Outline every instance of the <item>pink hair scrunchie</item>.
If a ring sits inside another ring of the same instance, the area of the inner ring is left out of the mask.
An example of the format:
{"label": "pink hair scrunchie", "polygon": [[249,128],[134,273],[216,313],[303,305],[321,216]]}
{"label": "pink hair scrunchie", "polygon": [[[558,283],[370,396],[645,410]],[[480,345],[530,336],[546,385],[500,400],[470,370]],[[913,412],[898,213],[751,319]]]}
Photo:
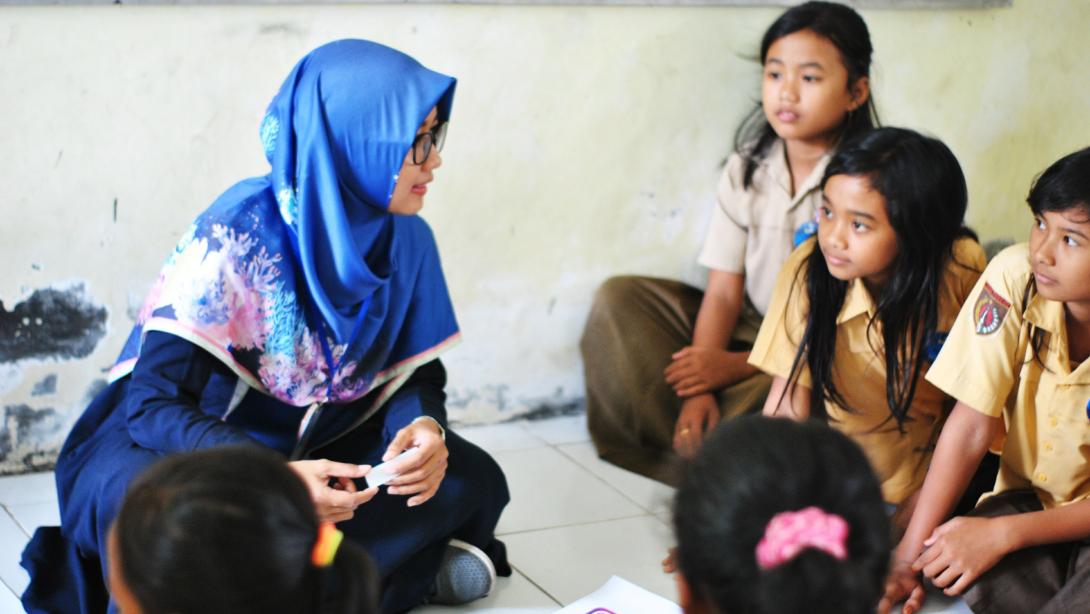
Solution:
{"label": "pink hair scrunchie", "polygon": [[847,558],[846,542],[850,527],[841,516],[827,513],[814,505],[800,510],[779,513],[772,517],[766,526],[764,536],[756,546],[756,559],[760,568],[766,570],[776,567],[793,559],[803,550],[809,548],[821,550],[842,561]]}

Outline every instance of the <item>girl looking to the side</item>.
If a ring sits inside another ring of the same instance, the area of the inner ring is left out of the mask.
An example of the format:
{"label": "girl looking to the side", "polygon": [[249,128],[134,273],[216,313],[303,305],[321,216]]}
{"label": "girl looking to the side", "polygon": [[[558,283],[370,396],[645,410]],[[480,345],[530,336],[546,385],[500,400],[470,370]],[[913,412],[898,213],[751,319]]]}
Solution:
{"label": "girl looking to the side", "polygon": [[675,482],[677,454],[691,457],[709,431],[722,418],[758,410],[767,395],[769,379],[745,362],[768,304],[777,272],[800,236],[812,228],[812,212],[820,198],[819,182],[829,158],[843,140],[871,129],[878,123],[868,84],[872,50],[867,24],[852,8],[829,2],[808,2],[787,10],[768,28],[759,47],[763,73],[760,104],[740,127],[717,190],[718,200],[699,261],[710,270],[705,292],[676,281],[643,277],[612,277],[598,291],[581,342],[587,386],[588,425],[600,456],[620,466],[666,482]]}
{"label": "girl looking to the side", "polygon": [[963,223],[967,200],[966,182],[954,154],[941,142],[906,129],[880,128],[845,145],[828,164],[822,184],[822,203],[817,211],[817,239],[801,245],[782,268],[768,313],[749,360],[774,378],[763,413],[802,420],[812,417],[823,418],[860,444],[881,480],[885,501],[899,508],[893,522],[903,529],[925,475],[935,441],[950,404],[946,396],[921,378],[984,266],[984,252]]}
{"label": "girl looking to the side", "polygon": [[[924,598],[919,573],[950,595],[963,594],[973,612],[994,614],[1090,612],[1090,376],[1090,194],[1090,151],[1089,147],[1058,160],[1037,179],[1027,199],[1035,220],[1028,243],[1010,247],[996,256],[980,278],[927,379],[957,400],[940,438],[913,519],[895,553],[893,571],[880,612],[906,596],[905,614],[918,611]],[[993,488],[968,515],[945,521],[980,458],[986,454],[997,433],[1003,435],[1000,469]]]}

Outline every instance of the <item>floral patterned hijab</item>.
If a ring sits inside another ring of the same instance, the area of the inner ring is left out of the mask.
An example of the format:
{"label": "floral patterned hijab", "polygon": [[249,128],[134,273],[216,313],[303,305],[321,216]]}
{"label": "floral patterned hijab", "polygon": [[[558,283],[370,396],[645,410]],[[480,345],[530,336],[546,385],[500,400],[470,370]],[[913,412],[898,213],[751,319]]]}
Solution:
{"label": "floral patterned hijab", "polygon": [[456,80],[427,69],[408,56],[385,46],[362,40],[340,40],[315,49],[296,65],[271,103],[261,127],[261,140],[272,169],[268,176],[245,180],[230,188],[196,219],[164,266],[110,377],[116,379],[129,373],[139,354],[143,333],[154,330],[173,334],[196,344],[230,367],[248,385],[294,406],[355,400],[386,382],[385,399],[418,367],[458,340],[458,329],[431,231],[421,217],[392,215],[387,210],[401,167],[418,129],[433,107],[441,122],[448,119]]}

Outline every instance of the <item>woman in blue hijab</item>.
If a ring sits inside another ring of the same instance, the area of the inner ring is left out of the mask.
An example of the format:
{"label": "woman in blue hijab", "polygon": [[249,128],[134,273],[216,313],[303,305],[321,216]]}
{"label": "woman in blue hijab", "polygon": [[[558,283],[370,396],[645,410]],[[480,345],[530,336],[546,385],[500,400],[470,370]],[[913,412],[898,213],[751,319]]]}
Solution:
{"label": "woman in blue hijab", "polygon": [[[437,357],[460,339],[432,232],[417,213],[438,166],[456,80],[429,70],[398,51],[367,41],[341,40],[317,48],[297,63],[271,104],[259,131],[271,173],[235,184],[199,216],[168,258],[111,375],[111,381],[77,421],[59,455],[56,474],[63,527],[40,529],[23,555],[33,580],[22,600],[29,611],[106,611],[106,535],[130,480],[162,455],[226,444],[262,445],[280,451],[309,488],[320,517],[331,521],[374,556],[384,579],[383,612],[403,611],[427,600],[440,603],[464,602],[488,594],[497,574],[510,574],[502,545],[492,534],[509,496],[502,471],[486,453],[446,429],[445,372]],[[394,462],[396,476],[383,494],[362,484],[369,467],[407,452]]]}

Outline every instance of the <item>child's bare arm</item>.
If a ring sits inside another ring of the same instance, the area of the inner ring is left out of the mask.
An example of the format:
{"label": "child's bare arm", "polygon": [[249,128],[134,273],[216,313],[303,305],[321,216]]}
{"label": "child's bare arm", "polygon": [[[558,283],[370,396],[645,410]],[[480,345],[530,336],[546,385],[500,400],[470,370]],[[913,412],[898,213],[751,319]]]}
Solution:
{"label": "child's bare arm", "polygon": [[762,412],[764,416],[789,418],[800,421],[808,419],[810,415],[810,388],[799,385],[789,386],[786,378],[775,375]]}
{"label": "child's bare arm", "polygon": [[978,578],[1006,555],[1017,550],[1038,545],[1082,540],[1090,536],[1090,500],[1052,509],[990,518],[972,517],[954,518],[936,529],[925,543],[927,548],[914,565],[914,569],[919,569],[950,596],[961,594]]}
{"label": "child's bare arm", "polygon": [[672,355],[672,361],[664,373],[666,381],[682,397],[711,393],[755,374],[758,370],[747,363],[748,353],[729,352],[727,348],[744,305],[744,274],[710,270],[708,284],[697,316],[692,343]]}
{"label": "child's bare arm", "polygon": [[904,536],[894,553],[893,567],[879,611],[886,612],[896,602],[908,598],[903,610],[904,614],[913,614],[922,604],[923,592],[915,572],[911,567],[924,549],[924,543],[951,512],[963,492],[1001,425],[1001,419],[987,416],[958,401],[952,411],[942,431],[915,509]]}

